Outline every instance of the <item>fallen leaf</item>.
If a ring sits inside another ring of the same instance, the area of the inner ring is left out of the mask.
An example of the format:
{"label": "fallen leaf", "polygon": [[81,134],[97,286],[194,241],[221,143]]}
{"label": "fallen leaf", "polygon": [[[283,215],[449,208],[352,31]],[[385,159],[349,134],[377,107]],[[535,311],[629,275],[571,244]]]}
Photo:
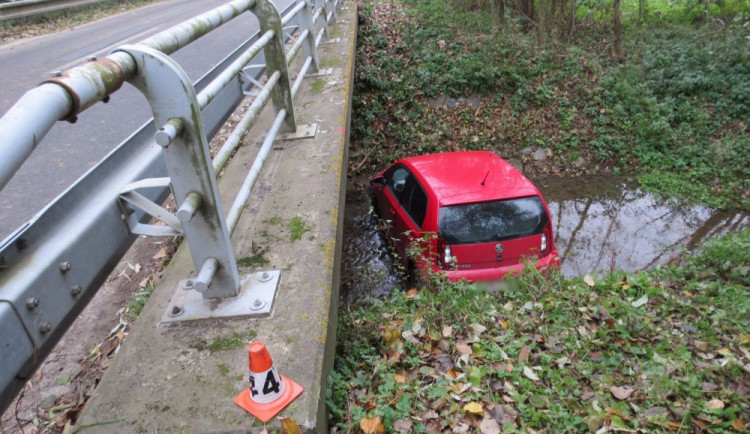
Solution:
{"label": "fallen leaf", "polygon": [[385,331],[384,329],[383,336],[385,341],[386,347],[391,348],[395,346],[398,342],[400,336],[400,332],[396,329],[386,325]]}
{"label": "fallen leaf", "polygon": [[473,351],[470,346],[465,343],[460,342],[462,343],[456,343],[455,345],[456,349],[459,353],[464,354],[472,355]]}
{"label": "fallen leaf", "polygon": [[593,287],[595,286],[595,282],[593,277],[591,275],[587,274],[586,274],[583,279],[586,284],[591,287]]}
{"label": "fallen leaf", "polygon": [[394,377],[395,381],[398,383],[406,383],[406,377],[403,375],[399,374],[395,374]]}
{"label": "fallen leaf", "polygon": [[611,415],[615,415],[625,420],[633,420],[633,417],[628,416],[617,410],[611,407],[604,408],[606,413]]}
{"label": "fallen leaf", "polygon": [[538,377],[532,369],[526,366],[524,366],[523,371],[525,376],[531,380],[534,381],[540,381],[539,377]]}
{"label": "fallen leaf", "polygon": [[523,363],[528,361],[530,353],[530,349],[526,346],[522,346],[520,351],[517,360],[519,364]]}
{"label": "fallen leaf", "polygon": [[412,428],[412,424],[411,420],[407,419],[399,419],[394,422],[394,430],[397,432],[410,432]]}
{"label": "fallen leaf", "polygon": [[166,249],[167,248],[163,247],[151,258],[157,260],[163,258],[167,256]]}
{"label": "fallen leaf", "polygon": [[469,412],[473,414],[483,414],[484,412],[482,405],[476,402],[470,402],[463,407],[463,410]]}
{"label": "fallen leaf", "polygon": [[497,405],[490,411],[491,415],[496,422],[502,427],[509,423],[515,424],[515,421],[518,415],[514,408],[508,405]]}
{"label": "fallen leaf", "polygon": [[451,326],[447,326],[443,328],[442,332],[442,336],[445,337],[451,337],[453,333],[453,329]]}
{"label": "fallen leaf", "polygon": [[360,427],[365,434],[385,434],[385,429],[380,417],[376,416],[377,417],[371,419],[367,418],[363,418],[360,422]]}
{"label": "fallen leaf", "polygon": [[711,410],[717,410],[722,409],[726,406],[725,405],[723,401],[719,399],[710,400],[707,404],[708,409]]}
{"label": "fallen leaf", "polygon": [[301,434],[298,424],[292,419],[287,417],[280,419],[282,426],[282,434]]}
{"label": "fallen leaf", "polygon": [[501,428],[497,422],[493,418],[485,417],[485,418],[480,425],[479,429],[482,434],[498,434],[501,432]]}
{"label": "fallen leaf", "polygon": [[411,299],[417,296],[418,293],[419,295],[419,291],[417,291],[417,288],[413,288],[407,291],[406,292],[406,298]]}
{"label": "fallen leaf", "polygon": [[731,426],[737,431],[744,431],[745,429],[745,423],[741,418],[737,418],[731,422]]}
{"label": "fallen leaf", "polygon": [[630,386],[621,386],[623,387],[612,386],[609,390],[617,400],[624,400],[629,398],[633,393],[635,389]]}
{"label": "fallen leaf", "polygon": [[508,328],[508,322],[500,320],[498,322],[503,330],[507,330]]}
{"label": "fallen leaf", "polygon": [[642,306],[648,303],[648,297],[645,293],[644,295],[635,301],[631,303],[632,306],[637,308]]}

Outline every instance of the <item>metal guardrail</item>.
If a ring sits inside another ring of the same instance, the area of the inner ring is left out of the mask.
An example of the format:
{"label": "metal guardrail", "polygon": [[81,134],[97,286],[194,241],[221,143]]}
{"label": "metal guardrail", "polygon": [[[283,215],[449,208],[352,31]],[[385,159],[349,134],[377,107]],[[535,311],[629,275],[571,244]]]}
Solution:
{"label": "metal guardrail", "polygon": [[[54,201],[0,244],[0,365],[4,368],[0,373],[0,409],[4,409],[29,376],[64,333],[138,235],[185,235],[198,276],[182,281],[161,321],[166,322],[212,317],[270,313],[280,272],[275,270],[239,277],[230,238],[264,161],[278,132],[297,132],[292,101],[308,71],[318,71],[317,48],[334,19],[338,0],[296,1],[280,14],[270,0],[235,0],[135,44],[119,48],[111,54],[65,71],[26,93],[0,120],[0,188],[4,185],[58,120],[74,121],[77,114],[110,97],[126,80],[142,91],[151,106],[154,117]],[[194,84],[169,55],[248,10],[257,16],[261,29]],[[275,119],[229,213],[225,216],[215,179],[269,100],[273,101]],[[256,91],[255,99],[212,162],[207,144],[247,94]],[[287,67],[302,50],[304,62],[292,84]],[[159,205],[171,192],[179,209],[173,215]],[[164,225],[149,225],[152,217],[161,220]]]}
{"label": "metal guardrail", "polygon": [[108,0],[23,0],[4,3],[0,3],[0,21],[20,18],[72,8],[96,3],[100,3]]}

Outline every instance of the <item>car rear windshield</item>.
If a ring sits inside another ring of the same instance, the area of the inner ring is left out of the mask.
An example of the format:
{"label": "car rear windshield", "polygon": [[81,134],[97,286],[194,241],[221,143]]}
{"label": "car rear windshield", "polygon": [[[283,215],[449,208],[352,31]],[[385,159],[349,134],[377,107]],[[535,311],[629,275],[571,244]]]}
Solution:
{"label": "car rear windshield", "polygon": [[440,208],[439,236],[451,244],[471,244],[507,240],[529,236],[541,233],[550,220],[540,197],[529,197],[505,200],[483,202],[463,205],[444,206]]}

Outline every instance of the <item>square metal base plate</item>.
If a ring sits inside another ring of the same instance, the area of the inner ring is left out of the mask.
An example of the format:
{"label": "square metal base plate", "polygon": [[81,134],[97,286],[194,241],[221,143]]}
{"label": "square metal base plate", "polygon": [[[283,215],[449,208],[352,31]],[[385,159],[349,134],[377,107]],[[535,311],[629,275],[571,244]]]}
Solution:
{"label": "square metal base plate", "polygon": [[292,133],[281,134],[277,136],[276,140],[282,141],[299,139],[306,138],[315,138],[317,133],[318,123],[311,123],[309,124],[298,124],[296,127],[296,131]]}
{"label": "square metal base plate", "polygon": [[161,323],[169,323],[214,318],[238,317],[243,316],[267,316],[271,313],[280,276],[280,270],[259,271],[253,274],[241,276],[241,283],[240,294],[236,297],[213,300],[204,300],[202,294],[192,289],[185,289],[182,281],[177,289],[161,319]]}

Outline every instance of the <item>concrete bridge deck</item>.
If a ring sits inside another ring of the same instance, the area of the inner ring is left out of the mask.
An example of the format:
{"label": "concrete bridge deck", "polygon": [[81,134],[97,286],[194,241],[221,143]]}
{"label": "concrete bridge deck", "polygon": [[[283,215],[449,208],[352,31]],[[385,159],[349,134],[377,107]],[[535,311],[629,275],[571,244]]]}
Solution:
{"label": "concrete bridge deck", "polygon": [[[279,372],[305,387],[303,394],[278,416],[292,418],[304,432],[327,432],[325,400],[326,380],[334,358],[344,198],[357,20],[356,5],[348,2],[339,12],[337,23],[331,27],[331,41],[320,48],[321,69],[333,68],[333,74],[306,78],[294,104],[299,123],[318,123],[316,138],[275,142],[232,239],[242,275],[258,270],[281,269],[281,277],[272,314],[269,318],[206,320],[167,326],[158,324],[180,280],[195,273],[185,244],[180,248],[76,424],[90,432],[234,432],[260,431],[264,425],[233,403],[234,397],[248,386],[248,342],[264,341]],[[243,181],[263,138],[257,131],[266,131],[272,120],[267,112],[251,131],[219,181],[222,197],[232,197]],[[278,418],[268,423],[268,428],[279,427]]]}

